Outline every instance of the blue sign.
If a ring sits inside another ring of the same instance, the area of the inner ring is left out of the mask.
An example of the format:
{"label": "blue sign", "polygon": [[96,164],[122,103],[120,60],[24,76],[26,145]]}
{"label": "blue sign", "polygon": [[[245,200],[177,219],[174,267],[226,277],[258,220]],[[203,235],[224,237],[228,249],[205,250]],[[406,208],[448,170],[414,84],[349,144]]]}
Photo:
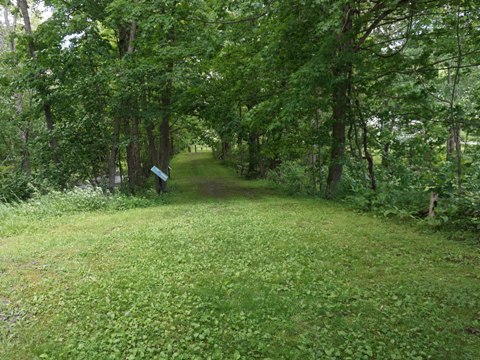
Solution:
{"label": "blue sign", "polygon": [[162,171],[155,166],[154,165],[151,169],[152,172],[156,175],[162,180],[165,182],[167,181],[169,177]]}

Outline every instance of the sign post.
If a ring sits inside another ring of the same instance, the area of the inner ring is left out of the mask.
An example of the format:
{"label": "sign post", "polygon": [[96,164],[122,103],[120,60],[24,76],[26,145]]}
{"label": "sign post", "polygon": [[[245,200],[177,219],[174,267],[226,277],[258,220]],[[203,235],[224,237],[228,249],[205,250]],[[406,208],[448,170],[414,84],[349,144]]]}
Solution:
{"label": "sign post", "polygon": [[[169,178],[170,177],[166,174],[161,170],[155,166],[154,165],[151,169],[151,170],[161,181],[166,182],[167,182]],[[160,184],[160,189],[157,188],[157,192],[160,192],[163,187]]]}
{"label": "sign post", "polygon": [[162,181],[167,182],[169,178],[170,177],[158,168],[155,166],[154,165],[151,169],[152,172],[159,177]]}

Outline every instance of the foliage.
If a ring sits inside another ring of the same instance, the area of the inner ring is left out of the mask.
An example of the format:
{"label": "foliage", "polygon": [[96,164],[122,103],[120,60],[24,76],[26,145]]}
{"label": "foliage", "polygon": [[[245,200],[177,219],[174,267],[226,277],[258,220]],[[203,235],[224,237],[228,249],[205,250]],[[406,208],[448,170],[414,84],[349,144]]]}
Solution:
{"label": "foliage", "polygon": [[[110,186],[121,165],[132,193],[152,184],[149,170],[153,164],[166,167],[172,156],[197,141],[219,149],[217,156],[227,161],[235,161],[249,179],[271,175],[288,192],[306,192],[338,199],[347,197],[361,208],[406,217],[425,212],[430,191],[437,192],[450,208],[438,222],[451,224],[462,217],[455,203],[469,202],[460,194],[474,192],[478,177],[480,73],[478,63],[479,15],[473,0],[416,2],[398,1],[373,2],[289,0],[279,2],[251,0],[139,1],[127,5],[125,0],[90,2],[49,0],[53,16],[40,22],[32,11],[33,34],[24,34],[26,28],[7,26],[7,20],[16,17],[19,25],[24,14],[11,1],[3,7],[7,17],[0,29],[0,162],[25,184],[46,183],[58,191],[109,173]],[[7,190],[9,200],[27,197],[20,185],[17,191]],[[309,164],[301,180],[302,170],[292,164]],[[47,120],[48,107],[51,111],[51,125]]]}
{"label": "foliage", "polygon": [[441,224],[454,229],[469,230],[476,233],[480,232],[480,192],[476,191],[462,193],[462,196],[451,196],[440,202],[439,211],[439,220]]}
{"label": "foliage", "polygon": [[308,180],[308,169],[304,166],[294,161],[286,161],[279,165],[276,169],[269,172],[268,177],[269,181],[290,195],[301,194],[307,194],[311,189],[311,185]]}
{"label": "foliage", "polygon": [[9,202],[22,201],[27,199],[31,197],[35,190],[33,186],[29,183],[30,179],[23,173],[14,170],[10,168],[0,168],[0,202]]}
{"label": "foliage", "polygon": [[133,196],[118,192],[112,194],[103,190],[98,187],[87,186],[82,188],[77,187],[66,191],[52,191],[45,195],[38,194],[28,201],[0,205],[0,215],[5,218],[21,216],[36,218],[43,218],[46,216],[63,216],[73,213],[99,211],[113,211],[147,207],[164,203],[167,197],[159,197],[154,193],[145,193],[142,197],[141,195]]}

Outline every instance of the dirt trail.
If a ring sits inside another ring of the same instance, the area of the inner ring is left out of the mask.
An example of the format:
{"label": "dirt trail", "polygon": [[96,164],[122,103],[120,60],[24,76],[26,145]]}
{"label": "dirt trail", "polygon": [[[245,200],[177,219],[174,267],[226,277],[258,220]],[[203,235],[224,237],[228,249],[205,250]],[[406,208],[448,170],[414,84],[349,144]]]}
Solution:
{"label": "dirt trail", "polygon": [[205,153],[193,153],[189,155],[189,171],[191,175],[188,180],[192,184],[196,187],[198,194],[203,197],[218,198],[243,197],[254,199],[262,196],[269,192],[266,188],[253,187],[249,182],[238,176],[229,168],[220,165],[212,158],[210,153],[207,157]]}

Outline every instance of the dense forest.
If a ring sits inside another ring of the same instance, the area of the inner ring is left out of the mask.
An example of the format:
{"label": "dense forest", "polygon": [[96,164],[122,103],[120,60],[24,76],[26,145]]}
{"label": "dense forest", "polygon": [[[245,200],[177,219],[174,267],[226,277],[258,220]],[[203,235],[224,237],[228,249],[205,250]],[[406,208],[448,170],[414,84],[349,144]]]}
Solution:
{"label": "dense forest", "polygon": [[35,195],[88,183],[108,189],[116,188],[119,177],[124,191],[135,193],[153,185],[159,193],[168,191],[166,184],[155,178],[149,169],[155,164],[167,173],[172,156],[181,151],[194,151],[194,143],[214,148],[214,155],[249,179],[266,178],[286,191],[338,200],[345,199],[358,208],[407,217],[430,217],[436,224],[480,229],[480,12],[476,0],[335,0],[237,0],[50,0],[46,1],[2,0],[0,26],[0,197],[3,202],[23,201]]}

